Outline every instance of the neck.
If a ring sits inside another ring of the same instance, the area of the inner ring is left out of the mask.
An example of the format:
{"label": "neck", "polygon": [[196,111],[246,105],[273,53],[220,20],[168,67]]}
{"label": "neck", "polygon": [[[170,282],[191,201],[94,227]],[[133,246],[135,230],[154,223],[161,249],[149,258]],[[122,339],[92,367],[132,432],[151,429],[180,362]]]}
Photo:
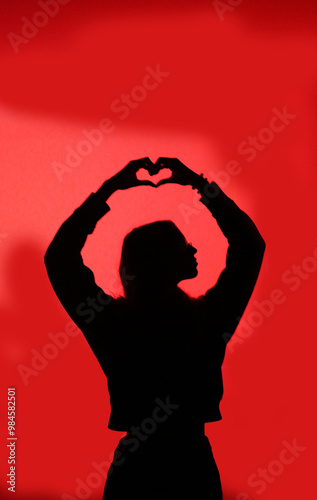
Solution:
{"label": "neck", "polygon": [[175,297],[181,293],[181,291],[175,283],[174,285],[162,286],[157,285],[146,287],[141,287],[134,292],[133,296],[133,300],[139,302],[139,301],[144,302],[149,302],[166,301]]}

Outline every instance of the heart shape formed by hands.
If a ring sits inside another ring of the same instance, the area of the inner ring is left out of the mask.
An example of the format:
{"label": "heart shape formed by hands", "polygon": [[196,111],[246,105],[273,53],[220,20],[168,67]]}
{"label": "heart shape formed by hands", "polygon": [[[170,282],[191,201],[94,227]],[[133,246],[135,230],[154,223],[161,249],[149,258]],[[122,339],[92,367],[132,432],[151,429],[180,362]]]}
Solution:
{"label": "heart shape formed by hands", "polygon": [[[121,187],[118,189],[126,189],[133,186],[142,185],[157,187],[162,185],[171,183],[175,184],[196,186],[199,179],[199,186],[201,180],[200,176],[186,166],[177,158],[160,157],[154,164],[149,157],[145,157],[138,160],[133,160],[120,172],[116,175],[117,179],[120,179]],[[166,171],[172,172],[168,178],[166,175]],[[154,175],[157,182],[156,185],[153,181]]]}
{"label": "heart shape formed by hands", "polygon": [[[149,157],[139,159],[130,161],[123,169],[106,181],[100,189],[104,189],[110,191],[123,190],[138,186],[151,186],[155,188],[162,185],[172,183],[182,185],[201,186],[202,180],[200,176],[186,166],[177,158],[160,157],[154,164]],[[172,172],[170,176],[166,178],[166,171]],[[155,184],[151,179],[155,176],[157,183]],[[151,178],[143,178],[148,175]]]}
{"label": "heart shape formed by hands", "polygon": [[[156,187],[158,183],[162,180],[167,180],[171,178],[172,174],[171,170],[165,167],[161,167],[160,165],[154,164],[150,165],[148,169],[142,168],[141,168],[136,172],[136,176],[138,180],[143,181],[151,181]],[[169,174],[171,175],[166,175]]]}

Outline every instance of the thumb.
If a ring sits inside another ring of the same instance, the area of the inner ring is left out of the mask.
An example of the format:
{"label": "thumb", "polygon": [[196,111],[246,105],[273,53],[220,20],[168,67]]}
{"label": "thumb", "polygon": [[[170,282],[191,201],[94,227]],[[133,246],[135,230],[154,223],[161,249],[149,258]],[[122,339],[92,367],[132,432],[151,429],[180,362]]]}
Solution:
{"label": "thumb", "polygon": [[144,185],[149,186],[156,187],[156,186],[153,182],[145,180],[140,180],[139,180],[137,185],[136,183],[137,187],[139,185]]}
{"label": "thumb", "polygon": [[172,180],[172,177],[169,177],[171,178],[160,180],[156,185],[156,187],[160,187],[158,186],[166,184],[171,183],[176,183],[176,181]]}

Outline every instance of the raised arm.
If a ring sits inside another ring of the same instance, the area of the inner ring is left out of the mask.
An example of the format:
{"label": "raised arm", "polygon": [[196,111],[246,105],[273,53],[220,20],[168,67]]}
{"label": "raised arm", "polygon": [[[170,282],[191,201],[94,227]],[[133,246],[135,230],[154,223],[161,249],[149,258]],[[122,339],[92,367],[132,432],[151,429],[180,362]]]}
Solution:
{"label": "raised arm", "polygon": [[84,333],[89,343],[93,343],[93,338],[89,338],[91,332],[93,333],[95,322],[98,318],[98,312],[102,311],[113,302],[113,298],[105,293],[95,282],[93,273],[83,262],[81,251],[86,241],[88,235],[92,233],[97,223],[111,208],[106,202],[115,191],[127,189],[134,186],[145,185],[155,185],[148,181],[139,181],[135,174],[141,168],[151,169],[153,164],[147,158],[131,162],[123,169],[104,183],[96,193],[92,193],[84,202],[60,227],[45,254],[44,261],[51,284],[59,300],[69,315]]}
{"label": "raised arm", "polygon": [[214,182],[210,183],[205,179],[189,169],[177,159],[160,158],[160,162],[172,170],[172,178],[160,182],[162,184],[172,182],[184,185],[189,185],[198,190],[202,196],[201,200],[215,218],[222,232],[227,239],[229,244],[226,261],[226,265],[217,282],[200,300],[205,306],[206,313],[210,318],[214,329],[214,333],[220,335],[226,344],[233,334],[249,301],[259,274],[265,248],[265,243],[257,228],[249,216],[238,207]]}
{"label": "raised arm", "polygon": [[215,286],[206,292],[204,299],[207,307],[210,307],[210,311],[217,319],[219,333],[226,344],[230,340],[243,314],[251,296],[259,274],[265,249],[265,243],[256,226],[249,216],[238,207],[219,187],[213,182],[200,187],[199,191],[202,195],[201,201],[205,204],[216,220],[229,245],[227,251],[226,266],[220,275]]}

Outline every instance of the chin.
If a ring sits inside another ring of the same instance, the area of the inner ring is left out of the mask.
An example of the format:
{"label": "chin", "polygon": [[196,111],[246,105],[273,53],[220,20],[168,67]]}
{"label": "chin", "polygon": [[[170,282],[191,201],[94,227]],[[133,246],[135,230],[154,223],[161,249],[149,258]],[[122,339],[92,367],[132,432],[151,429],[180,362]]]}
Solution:
{"label": "chin", "polygon": [[184,280],[191,279],[196,277],[198,275],[198,271],[195,267],[195,269],[188,271],[184,277],[181,279]]}

